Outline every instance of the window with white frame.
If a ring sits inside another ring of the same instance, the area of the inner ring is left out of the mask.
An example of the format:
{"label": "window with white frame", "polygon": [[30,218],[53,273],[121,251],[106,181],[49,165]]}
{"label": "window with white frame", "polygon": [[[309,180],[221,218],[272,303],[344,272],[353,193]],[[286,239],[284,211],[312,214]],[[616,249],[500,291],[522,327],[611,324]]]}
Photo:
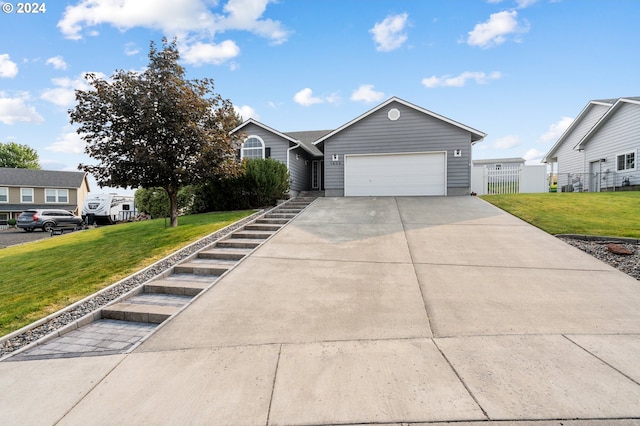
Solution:
{"label": "window with white frame", "polygon": [[8,198],[9,196],[7,187],[0,187],[0,203],[6,203],[9,201]]}
{"label": "window with white frame", "polygon": [[69,198],[68,193],[68,189],[45,189],[45,203],[68,203]]}
{"label": "window with white frame", "polygon": [[636,166],[635,165],[635,152],[630,152],[623,154],[617,155],[617,171],[635,170]]}
{"label": "window with white frame", "polygon": [[245,159],[264,159],[265,146],[263,141],[260,137],[256,136],[249,136],[245,141],[242,147],[241,158]]}
{"label": "window with white frame", "polygon": [[32,203],[34,202],[33,193],[33,188],[21,188],[21,202],[24,203]]}

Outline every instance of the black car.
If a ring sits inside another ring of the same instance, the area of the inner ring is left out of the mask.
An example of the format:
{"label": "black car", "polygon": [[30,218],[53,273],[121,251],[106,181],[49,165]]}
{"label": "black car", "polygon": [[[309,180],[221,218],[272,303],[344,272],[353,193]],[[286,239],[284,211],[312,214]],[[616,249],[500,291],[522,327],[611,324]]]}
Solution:
{"label": "black car", "polygon": [[27,232],[31,232],[38,227],[45,232],[49,232],[54,228],[82,228],[84,225],[83,219],[66,210],[54,209],[37,209],[25,211],[18,216],[16,226],[23,229]]}

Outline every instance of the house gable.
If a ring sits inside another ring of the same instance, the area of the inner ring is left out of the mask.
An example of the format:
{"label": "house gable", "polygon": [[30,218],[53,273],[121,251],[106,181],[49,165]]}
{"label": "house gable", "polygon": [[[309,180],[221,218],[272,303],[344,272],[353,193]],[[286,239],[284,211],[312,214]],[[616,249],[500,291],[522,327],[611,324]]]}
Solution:
{"label": "house gable", "polygon": [[471,145],[483,138],[486,134],[418,107],[397,98],[393,98],[318,140],[315,144],[324,148],[325,156],[325,185],[328,195],[342,195],[344,190],[345,162],[344,155],[440,152],[446,154],[446,186],[448,195],[469,194],[470,179]]}

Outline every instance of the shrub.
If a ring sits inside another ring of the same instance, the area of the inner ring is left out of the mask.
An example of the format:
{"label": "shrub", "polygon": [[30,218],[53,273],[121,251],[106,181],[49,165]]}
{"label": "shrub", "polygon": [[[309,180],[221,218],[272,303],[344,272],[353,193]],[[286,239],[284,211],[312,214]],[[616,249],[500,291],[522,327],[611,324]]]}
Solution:
{"label": "shrub", "polygon": [[7,223],[9,227],[13,228],[15,227],[17,222],[16,219],[11,218],[13,219],[8,219]]}
{"label": "shrub", "polygon": [[261,207],[275,204],[278,199],[284,198],[289,189],[289,174],[286,165],[274,159],[269,158],[264,160],[254,159],[246,161],[245,180],[245,189],[252,198],[252,207]]}
{"label": "shrub", "polygon": [[274,159],[252,159],[244,162],[239,176],[207,181],[193,189],[193,196],[191,208],[191,213],[200,213],[213,211],[240,210],[263,207],[274,204],[277,200],[285,197],[289,189],[289,174],[285,165]]}

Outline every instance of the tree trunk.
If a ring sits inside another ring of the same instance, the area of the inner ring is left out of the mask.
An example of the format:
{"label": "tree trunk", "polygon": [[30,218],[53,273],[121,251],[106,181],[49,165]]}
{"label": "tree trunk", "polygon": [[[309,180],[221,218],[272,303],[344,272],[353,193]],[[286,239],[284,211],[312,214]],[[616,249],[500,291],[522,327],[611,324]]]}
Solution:
{"label": "tree trunk", "polygon": [[170,227],[178,227],[178,212],[177,197],[178,189],[171,187],[165,188],[168,195],[170,203]]}

